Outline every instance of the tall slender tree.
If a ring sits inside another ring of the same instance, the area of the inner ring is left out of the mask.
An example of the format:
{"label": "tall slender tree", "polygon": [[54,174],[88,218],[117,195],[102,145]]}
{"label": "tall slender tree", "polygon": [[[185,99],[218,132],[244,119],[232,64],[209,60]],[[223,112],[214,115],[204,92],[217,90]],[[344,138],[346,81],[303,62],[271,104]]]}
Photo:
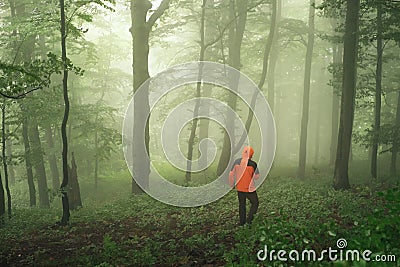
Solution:
{"label": "tall slender tree", "polygon": [[346,189],[350,187],[348,175],[348,169],[350,150],[352,135],[354,114],[357,73],[358,42],[359,28],[359,20],[360,0],[347,0],[344,42],[343,73],[343,77],[340,114],[340,120],[338,138],[338,144],[335,165],[333,181],[334,188],[339,189]]}
{"label": "tall slender tree", "polygon": [[1,174],[0,172],[0,228],[4,223],[4,216],[6,212],[5,200],[4,189]]}
{"label": "tall slender tree", "polygon": [[[133,92],[136,93],[139,87],[150,77],[148,68],[149,46],[149,37],[153,27],[156,22],[169,6],[169,0],[163,0],[158,7],[150,16],[147,20],[152,5],[149,0],[131,0],[131,16],[132,24],[130,30],[132,36],[133,46]],[[149,185],[150,164],[149,157],[149,143],[150,139],[149,132],[149,120],[148,116],[150,111],[148,93],[148,88],[144,88],[141,94],[136,94],[134,105],[133,142],[132,156],[133,160],[133,175],[136,180],[140,180],[142,185],[147,189]],[[132,193],[138,194],[143,192],[133,178],[132,183]]]}
{"label": "tall slender tree", "polygon": [[[13,155],[12,149],[13,147],[13,143],[11,138],[7,138],[6,141],[6,156],[8,160],[8,164],[10,183],[12,185],[14,185],[16,181],[15,180],[15,175],[14,166],[12,161]],[[5,127],[6,132],[10,133],[10,128],[8,124],[6,124]]]}
{"label": "tall slender tree", "polygon": [[43,156],[43,152],[40,138],[38,126],[36,118],[32,117],[31,122],[31,126],[29,130],[29,138],[31,143],[32,155],[32,162],[35,172],[38,183],[39,201],[39,206],[45,208],[50,207],[49,194],[48,195],[47,177],[44,162]]}
{"label": "tall slender tree", "polygon": [[308,120],[309,120],[309,101],[310,95],[311,75],[311,71],[312,57],[314,46],[314,38],[315,25],[314,21],[315,13],[315,0],[310,0],[309,12],[308,31],[308,36],[306,58],[305,63],[304,86],[302,108],[302,116],[301,123],[300,142],[299,154],[298,177],[303,180],[305,177],[306,160],[307,150]]}
{"label": "tall slender tree", "polygon": [[377,12],[376,21],[377,25],[376,40],[376,70],[375,77],[376,81],[375,86],[374,126],[373,131],[371,158],[371,176],[376,179],[378,175],[378,165],[377,161],[378,155],[379,138],[381,118],[381,112],[382,80],[382,71],[383,59],[382,61],[383,53],[383,33],[382,10],[382,5],[381,1],[377,1],[377,6],[376,8]]}
{"label": "tall slender tree", "polygon": [[[241,66],[240,56],[241,48],[247,17],[247,8],[248,0],[241,0],[235,1],[231,0],[229,7],[229,15],[230,21],[234,21],[237,23],[232,23],[229,28],[229,43],[228,64],[235,69],[240,70]],[[235,125],[231,114],[226,118],[227,130],[224,135],[223,144],[217,170],[217,175],[221,175],[225,170],[232,156],[232,147],[235,143],[234,136],[229,137],[228,133],[234,133]],[[237,96],[230,93],[227,103],[232,110],[236,110],[237,100]],[[233,79],[230,82],[230,87],[233,91],[237,91],[238,82]]]}
{"label": "tall slender tree", "polygon": [[64,113],[62,122],[61,126],[62,146],[62,163],[63,177],[62,182],[60,188],[62,195],[62,211],[63,209],[62,217],[60,223],[62,225],[68,224],[70,216],[70,211],[68,197],[68,190],[67,190],[69,174],[68,161],[68,146],[67,133],[66,129],[68,121],[70,106],[68,92],[68,69],[66,40],[67,36],[66,25],[65,8],[65,4],[64,0],[59,0],[60,8],[60,16],[61,48],[63,68],[63,80],[62,84],[64,104]]}
{"label": "tall slender tree", "polygon": [[[218,32],[215,24],[217,20],[215,9],[215,0],[206,0],[205,10],[204,35],[205,43],[209,43],[213,41]],[[208,137],[209,131],[210,119],[201,119],[199,122],[199,140],[202,140]],[[205,60],[217,61],[217,57],[216,55],[219,51],[211,46],[210,48],[204,52],[204,56]],[[198,163],[200,168],[205,168],[207,164],[207,158],[208,144],[204,148],[204,155],[200,158]],[[202,97],[210,97],[213,86],[207,84],[203,84],[201,93]],[[202,105],[200,108],[204,109],[203,114],[208,114],[210,109],[209,105]]]}
{"label": "tall slender tree", "polygon": [[[268,102],[272,112],[274,112],[275,106],[275,74],[276,66],[278,61],[279,49],[280,51],[279,44],[279,23],[281,19],[282,7],[282,0],[278,0],[277,2],[276,15],[276,20],[275,24],[276,24],[274,31],[274,35],[273,42],[271,50],[272,51],[271,56],[269,60],[269,65],[267,77],[268,98]],[[271,25],[275,22],[271,21]]]}
{"label": "tall slender tree", "polygon": [[391,176],[394,177],[397,175],[397,165],[396,167],[397,161],[397,154],[399,153],[400,147],[399,139],[400,137],[400,91],[398,91],[396,115],[394,123],[395,128],[394,132],[393,145],[391,153],[391,157],[390,172]]}
{"label": "tall slender tree", "polygon": [[6,152],[6,123],[6,99],[3,99],[2,108],[1,106],[2,114],[2,154],[3,168],[5,180],[5,187],[7,195],[7,207],[8,217],[11,218],[12,214],[11,205],[12,207],[11,200],[11,195],[9,185],[9,181],[8,168]]}
{"label": "tall slender tree", "polygon": [[338,131],[339,121],[339,117],[340,99],[339,95],[342,78],[341,74],[343,49],[342,44],[333,44],[333,62],[332,67],[333,65],[332,92],[332,99],[331,122],[331,130],[330,153],[330,166],[333,166],[335,161],[336,156],[337,142]]}
{"label": "tall slender tree", "polygon": [[[185,176],[186,182],[191,182],[191,175],[192,163],[194,143],[198,121],[198,117],[200,105],[200,101],[202,84],[201,82],[197,82],[196,87],[196,98],[197,98],[194,110],[192,125],[189,137],[188,143],[187,166]],[[201,10],[200,40],[200,44],[199,61],[204,61],[204,57],[206,48],[205,43],[205,18],[206,6],[207,0],[202,0]],[[202,76],[202,65],[201,63],[199,70],[198,77],[198,81]]]}
{"label": "tall slender tree", "polygon": [[57,164],[57,160],[54,151],[54,146],[53,133],[51,125],[46,125],[45,128],[45,135],[47,143],[48,146],[50,150],[47,154],[48,161],[50,166],[50,170],[52,179],[52,186],[53,190],[58,190],[60,185],[59,172]]}
{"label": "tall slender tree", "polygon": [[[268,35],[267,40],[265,44],[263,59],[263,63],[261,75],[258,85],[258,87],[261,91],[265,83],[268,71],[269,61],[272,48],[275,37],[275,35],[277,24],[278,15],[277,14],[278,10],[278,5],[277,0],[273,0],[271,3],[271,21]],[[245,126],[245,130],[242,134],[239,140],[233,149],[233,154],[237,153],[241,148],[243,144],[250,129],[253,118],[253,112],[259,91],[256,91],[253,95],[251,101],[250,106],[248,110],[248,115],[246,119]]]}
{"label": "tall slender tree", "polygon": [[[27,179],[29,192],[30,206],[36,206],[36,192],[33,175],[32,165],[31,161],[32,157],[31,150],[28,133],[28,120],[26,116],[25,115],[22,119],[22,134],[24,147],[25,161],[25,165],[27,173]],[[22,112],[24,112],[24,109],[22,104],[21,107]]]}

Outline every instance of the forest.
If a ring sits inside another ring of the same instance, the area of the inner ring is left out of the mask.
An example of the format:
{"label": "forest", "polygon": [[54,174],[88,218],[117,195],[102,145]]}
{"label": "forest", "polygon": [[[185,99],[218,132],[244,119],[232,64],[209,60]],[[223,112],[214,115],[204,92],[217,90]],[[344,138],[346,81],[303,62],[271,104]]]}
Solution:
{"label": "forest", "polygon": [[8,0],[0,0],[0,141],[0,266],[361,266],[400,266],[400,0]]}

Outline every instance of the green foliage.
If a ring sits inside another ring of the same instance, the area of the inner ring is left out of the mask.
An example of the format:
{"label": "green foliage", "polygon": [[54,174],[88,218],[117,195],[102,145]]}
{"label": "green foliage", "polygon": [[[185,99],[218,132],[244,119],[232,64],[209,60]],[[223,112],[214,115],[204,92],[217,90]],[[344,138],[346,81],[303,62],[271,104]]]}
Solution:
{"label": "green foliage", "polygon": [[[256,253],[267,244],[269,249],[299,250],[310,249],[320,251],[329,247],[335,248],[338,238],[345,238],[348,243],[347,249],[368,249],[377,254],[399,254],[398,240],[400,236],[399,219],[399,187],[386,188],[379,184],[366,186],[362,184],[357,185],[348,191],[336,191],[329,189],[330,180],[324,177],[312,178],[308,181],[304,182],[289,178],[270,177],[258,191],[260,202],[259,210],[252,225],[241,227],[237,226],[238,217],[236,192],[231,192],[215,203],[197,208],[180,208],[168,206],[160,203],[146,195],[129,196],[130,176],[122,173],[115,175],[122,178],[110,177],[100,179],[97,191],[89,191],[91,184],[87,178],[81,178],[81,187],[85,207],[74,212],[70,226],[64,227],[52,226],[57,219],[59,207],[54,207],[49,210],[29,209],[19,206],[15,210],[14,217],[0,233],[0,254],[6,255],[9,262],[16,260],[27,264],[47,265],[111,266],[130,265],[136,266],[149,265],[182,265],[186,264],[201,265],[208,264],[222,266],[254,266],[262,264],[270,266],[280,266],[281,261],[259,262]],[[287,262],[299,266],[367,266],[382,266],[378,264],[359,262],[331,262],[323,261],[314,263],[310,262]],[[74,251],[75,258],[63,257],[69,251]],[[31,251],[18,258],[19,250]],[[394,266],[388,262],[386,266]],[[35,244],[42,244],[38,248]],[[64,241],[60,243],[61,236]]]}
{"label": "green foliage", "polygon": [[46,87],[50,84],[50,78],[51,74],[57,71],[57,63],[52,56],[50,56],[46,61],[42,60],[36,60],[28,63],[24,63],[20,65],[8,64],[9,63],[0,62],[0,93],[3,97],[14,98],[21,98],[31,91],[39,89]]}
{"label": "green foliage", "polygon": [[[0,95],[7,98],[21,99],[31,92],[48,87],[51,81],[51,75],[55,73],[60,74],[64,68],[61,60],[53,53],[47,53],[47,59],[43,60],[35,60],[18,65],[0,62]],[[68,58],[66,69],[73,72],[77,75],[83,75],[83,70],[80,68],[73,65],[72,63]]]}

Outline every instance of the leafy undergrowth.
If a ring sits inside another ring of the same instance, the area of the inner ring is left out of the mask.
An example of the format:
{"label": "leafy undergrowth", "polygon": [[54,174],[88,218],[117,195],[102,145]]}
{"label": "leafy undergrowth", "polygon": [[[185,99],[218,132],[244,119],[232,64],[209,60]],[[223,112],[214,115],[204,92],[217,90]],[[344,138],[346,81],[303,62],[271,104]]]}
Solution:
{"label": "leafy undergrowth", "polygon": [[[378,184],[370,185],[357,185],[346,191],[335,191],[330,189],[329,180],[319,177],[302,182],[289,178],[269,178],[258,191],[260,202],[259,211],[252,226],[238,227],[237,202],[236,193],[232,191],[215,203],[196,208],[182,208],[172,207],[158,202],[145,195],[127,197],[123,193],[119,198],[97,205],[93,202],[86,201],[85,208],[72,212],[71,223],[67,226],[59,226],[55,224],[61,208],[55,207],[47,210],[20,208],[15,210],[13,219],[7,221],[0,234],[0,265],[21,266],[232,266],[393,266],[399,265],[400,250],[399,246],[400,234],[400,191],[398,186]],[[268,258],[263,261],[257,258],[257,253],[267,247],[269,252],[273,250],[297,250],[312,249],[319,252],[330,247],[337,250],[336,243],[339,238],[345,238],[347,242],[345,249],[371,250],[373,255],[395,255],[397,262],[334,261],[290,261],[286,262]]]}

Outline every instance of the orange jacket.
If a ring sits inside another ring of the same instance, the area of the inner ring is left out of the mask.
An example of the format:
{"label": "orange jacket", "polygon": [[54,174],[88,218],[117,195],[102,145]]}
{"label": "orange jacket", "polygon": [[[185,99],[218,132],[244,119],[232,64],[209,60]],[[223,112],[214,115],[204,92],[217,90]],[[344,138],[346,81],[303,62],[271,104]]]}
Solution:
{"label": "orange jacket", "polygon": [[[229,178],[230,186],[232,187],[236,184],[236,190],[243,192],[251,192],[255,191],[255,187],[253,178],[258,180],[259,176],[259,172],[257,167],[257,163],[252,160],[251,159],[254,153],[253,147],[247,146],[242,150],[242,158],[235,160],[233,165],[229,174]],[[236,183],[235,182],[236,179]]]}

